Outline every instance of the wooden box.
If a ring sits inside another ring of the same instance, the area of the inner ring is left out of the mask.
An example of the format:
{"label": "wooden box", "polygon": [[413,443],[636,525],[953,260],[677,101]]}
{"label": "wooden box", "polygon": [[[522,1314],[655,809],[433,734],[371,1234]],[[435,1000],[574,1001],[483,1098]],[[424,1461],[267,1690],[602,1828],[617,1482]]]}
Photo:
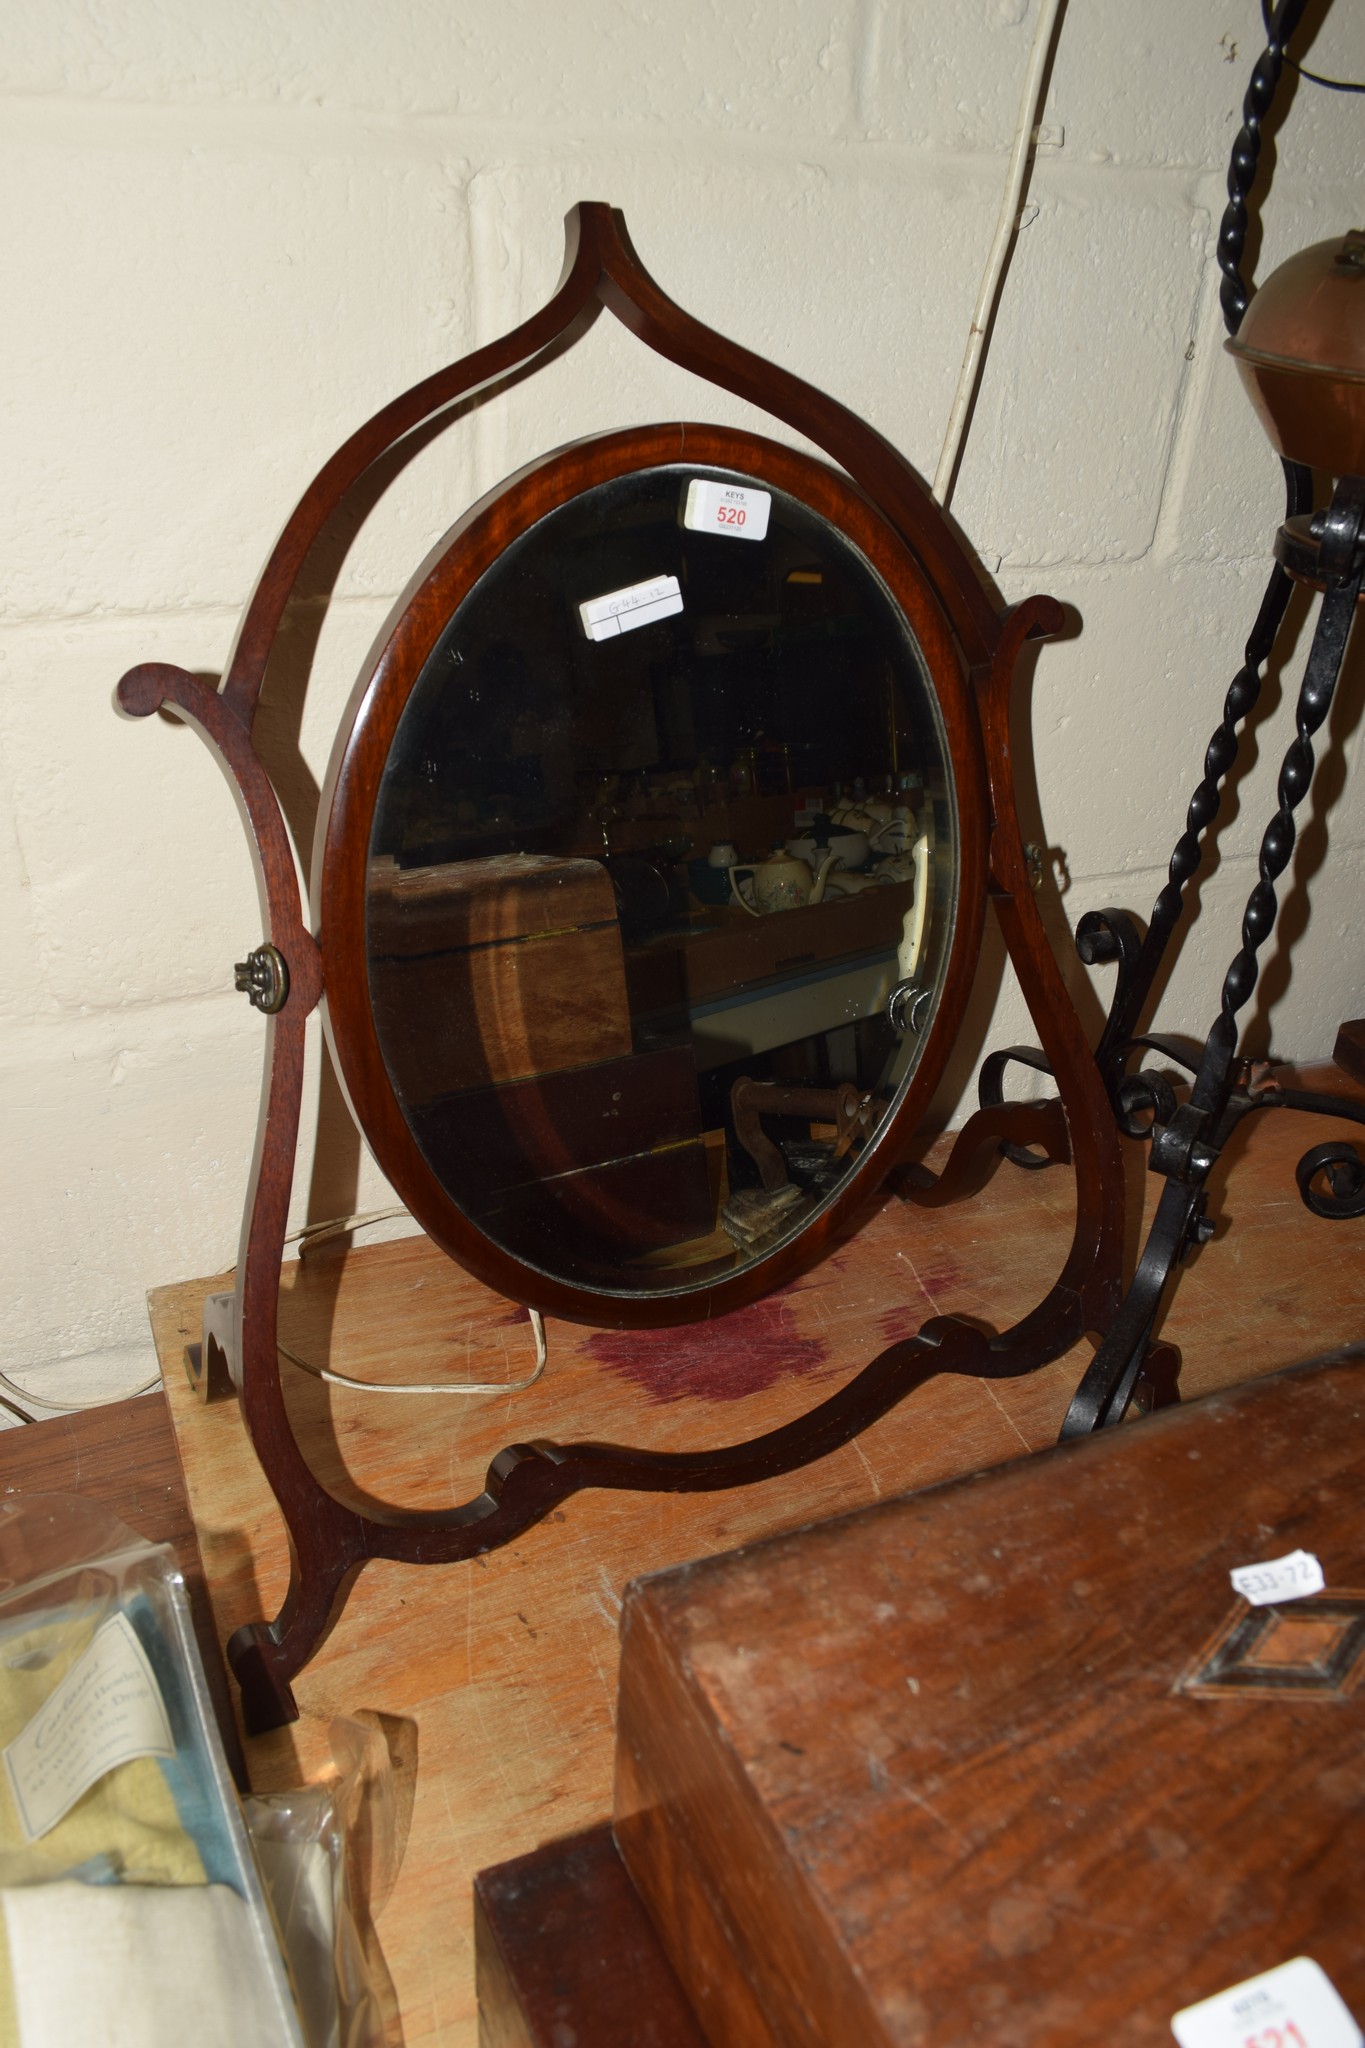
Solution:
{"label": "wooden box", "polygon": [[616,1852],[607,1824],[552,1844],[479,1873],[473,1887],[480,2048],[707,2048],[702,2034]]}
{"label": "wooden box", "polygon": [[[1301,1954],[1315,1958],[1359,2017],[1365,2017],[1365,1957],[1358,1889],[1365,1847],[1365,1468],[1365,1358],[1278,1375],[1068,1448],[637,1584],[625,1602],[618,1725],[616,1833],[622,1856],[712,2047],[905,2048],[1169,2048],[1173,2013]],[[1228,1571],[1302,1548],[1321,1558],[1328,1589],[1312,1599],[1251,1609],[1232,1590]]]}

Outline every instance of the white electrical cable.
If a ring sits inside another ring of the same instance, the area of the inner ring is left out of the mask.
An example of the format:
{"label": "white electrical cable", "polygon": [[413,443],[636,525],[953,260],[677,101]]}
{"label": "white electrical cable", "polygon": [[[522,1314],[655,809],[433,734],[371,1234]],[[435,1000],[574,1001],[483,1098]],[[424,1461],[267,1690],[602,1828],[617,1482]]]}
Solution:
{"label": "white electrical cable", "polygon": [[[428,1394],[474,1396],[516,1393],[533,1387],[546,1369],[548,1349],[543,1317],[532,1307],[528,1312],[535,1340],[536,1364],[529,1376],[512,1382],[380,1383],[362,1380],[316,1365],[277,1341],[278,1353],[298,1368],[324,1382],[360,1392],[384,1394]],[[403,1204],[379,1210],[357,1213],[302,1227],[288,1236],[285,1243],[298,1242],[300,1259],[317,1244],[367,1225],[407,1216],[411,1213]]]}
{"label": "white electrical cable", "polygon": [[[0,1372],[0,1387],[16,1400],[44,1410],[59,1414],[91,1411],[139,1396],[160,1384],[160,1375],[156,1376],[131,1389],[92,1400],[54,1401],[30,1392]],[[15,1403],[1,1396],[5,1406],[12,1407]],[[25,1414],[23,1420],[28,1421],[35,1419]]]}
{"label": "white electrical cable", "polygon": [[1021,195],[1037,124],[1042,85],[1061,0],[1041,0],[998,222],[981,283],[953,405],[933,485],[933,497],[940,506],[948,502],[969,412],[980,374],[982,356],[1008,253],[1017,226]]}
{"label": "white electrical cable", "polygon": [[546,1368],[548,1350],[543,1318],[537,1310],[531,1307],[528,1311],[535,1340],[537,1362],[529,1377],[513,1382],[472,1382],[419,1384],[404,1382],[386,1384],[362,1380],[321,1367],[301,1357],[282,1344],[278,1344],[279,1353],[297,1367],[319,1380],[355,1391],[380,1394],[495,1395],[522,1392],[535,1385]]}
{"label": "white electrical cable", "polygon": [[[358,1391],[393,1394],[491,1395],[524,1391],[537,1384],[547,1365],[548,1349],[543,1317],[535,1309],[528,1309],[536,1346],[536,1364],[530,1375],[517,1381],[431,1384],[386,1384],[363,1381],[319,1367],[280,1344],[279,1353],[300,1369],[327,1382]],[[132,1389],[95,1400],[54,1401],[30,1392],[0,1372],[0,1405],[12,1411],[23,1424],[35,1420],[18,1403],[59,1414],[91,1411],[142,1395],[162,1383],[159,1373]],[[411,1214],[404,1205],[332,1219],[291,1232],[285,1243],[299,1242],[301,1257],[316,1244],[368,1224],[399,1218]]]}
{"label": "white electrical cable", "polygon": [[346,1234],[360,1227],[409,1216],[410,1212],[404,1204],[366,1212],[359,1212],[313,1224],[307,1224],[286,1236],[285,1245],[298,1242],[300,1258],[316,1245],[336,1236]]}

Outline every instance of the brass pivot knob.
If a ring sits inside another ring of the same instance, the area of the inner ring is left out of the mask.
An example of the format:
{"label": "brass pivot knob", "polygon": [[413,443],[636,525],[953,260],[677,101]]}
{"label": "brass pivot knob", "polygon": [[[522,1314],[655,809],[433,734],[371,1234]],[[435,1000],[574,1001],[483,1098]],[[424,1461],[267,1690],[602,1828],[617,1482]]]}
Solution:
{"label": "brass pivot knob", "polygon": [[234,964],[234,986],[237,991],[247,994],[252,1006],[268,1014],[274,1014],[283,1008],[289,994],[289,976],[287,964],[282,954],[272,944],[266,943],[251,952],[245,961]]}

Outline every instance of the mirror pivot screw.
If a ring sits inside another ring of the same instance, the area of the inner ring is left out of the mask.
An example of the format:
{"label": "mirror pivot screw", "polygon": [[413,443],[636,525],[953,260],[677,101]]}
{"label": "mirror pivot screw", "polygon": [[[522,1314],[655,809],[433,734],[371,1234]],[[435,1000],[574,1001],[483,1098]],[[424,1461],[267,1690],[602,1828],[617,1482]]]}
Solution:
{"label": "mirror pivot screw", "polygon": [[251,1005],[264,1013],[273,1014],[281,1010],[287,1000],[289,991],[289,976],[287,964],[282,954],[271,944],[267,943],[251,951],[246,960],[234,964],[234,986],[237,991],[248,995]]}

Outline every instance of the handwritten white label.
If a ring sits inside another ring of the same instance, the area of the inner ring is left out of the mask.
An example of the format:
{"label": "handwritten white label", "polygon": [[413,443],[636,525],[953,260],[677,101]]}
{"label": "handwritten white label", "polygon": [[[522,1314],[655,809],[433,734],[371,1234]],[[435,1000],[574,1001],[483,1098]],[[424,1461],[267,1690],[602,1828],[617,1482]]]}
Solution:
{"label": "handwritten white label", "polygon": [[1230,1576],[1233,1589],[1254,1606],[1290,1601],[1310,1596],[1324,1589],[1325,1580],[1322,1568],[1316,1556],[1301,1549],[1275,1560],[1231,1569]]}
{"label": "handwritten white label", "polygon": [[1299,1957],[1176,2013],[1170,2024],[1179,2048],[1361,2048],[1365,2037],[1320,1965],[1308,1957]]}
{"label": "handwritten white label", "polygon": [[674,575],[664,575],[579,604],[580,615],[587,637],[593,641],[601,641],[682,611],[683,603],[679,581]]}
{"label": "handwritten white label", "polygon": [[53,1828],[91,1786],[115,1767],[139,1757],[168,1757],[174,1754],[174,1743],[161,1694],[145,1653],[128,1618],[120,1613],[107,1621],[19,1735],[3,1750],[3,1760],[20,1822],[30,1843]]}
{"label": "handwritten white label", "polygon": [[771,507],[771,493],[712,479],[695,478],[690,481],[684,507],[683,524],[689,529],[719,533],[730,537],[760,541],[766,537]]}

